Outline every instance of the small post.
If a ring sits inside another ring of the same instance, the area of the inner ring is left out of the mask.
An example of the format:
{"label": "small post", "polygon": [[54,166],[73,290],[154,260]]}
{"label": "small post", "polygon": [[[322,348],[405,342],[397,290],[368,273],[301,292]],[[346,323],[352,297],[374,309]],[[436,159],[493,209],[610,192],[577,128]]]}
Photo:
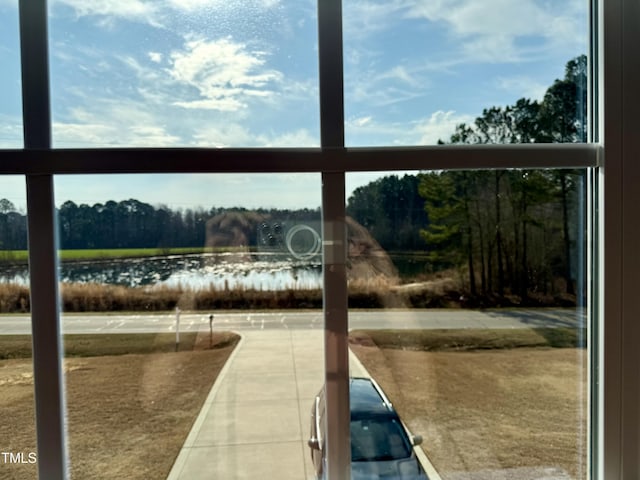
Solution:
{"label": "small post", "polygon": [[213,320],[214,316],[215,315],[211,314],[209,316],[210,335],[210,348],[212,348],[213,344]]}
{"label": "small post", "polygon": [[180,340],[180,330],[179,332],[180,326],[180,308],[178,307],[177,306],[175,310],[176,312],[176,352],[178,351]]}

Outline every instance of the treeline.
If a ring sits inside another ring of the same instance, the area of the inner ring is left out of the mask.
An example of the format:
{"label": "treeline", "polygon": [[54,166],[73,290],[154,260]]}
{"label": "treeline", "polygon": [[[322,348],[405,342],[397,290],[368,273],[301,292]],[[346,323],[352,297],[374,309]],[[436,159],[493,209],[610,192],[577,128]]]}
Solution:
{"label": "treeline", "polygon": [[133,199],[118,202],[112,201],[92,205],[82,204],[78,205],[72,201],[67,201],[61,205],[58,211],[59,241],[62,249],[110,249],[114,248],[187,247],[203,246],[205,239],[205,223],[215,212],[201,209],[177,211],[162,206],[158,207]]}
{"label": "treeline", "polygon": [[[259,247],[271,233],[261,227],[266,221],[272,229],[278,223],[312,222],[319,231],[320,209],[302,209],[298,210],[226,208],[219,207],[187,209],[172,209],[166,206],[156,206],[134,199],[111,201],[91,205],[65,201],[57,211],[60,245],[62,249],[168,248],[241,245]],[[420,229],[427,225],[427,215],[419,189],[419,178],[415,175],[383,177],[355,190],[347,205],[347,214],[366,229],[372,238],[385,250],[391,252],[424,250],[424,242],[420,236]],[[0,199],[0,250],[27,250],[27,218],[8,199]]]}
{"label": "treeline", "polygon": [[396,175],[385,176],[355,190],[348,200],[346,211],[354,220],[367,229],[369,233],[380,245],[384,250],[392,252],[405,251],[423,251],[426,245],[420,235],[420,229],[426,227],[428,220],[424,199],[419,190],[420,180],[419,176],[406,174],[400,177]]}
{"label": "treeline", "polygon": [[[264,241],[261,226],[264,222],[285,224],[289,222],[320,220],[320,210],[303,209],[297,210],[269,209],[248,210],[241,208],[230,209],[218,207],[174,210],[166,206],[155,206],[133,199],[122,201],[79,205],[72,201],[65,201],[57,211],[60,248],[68,249],[166,248],[216,246],[255,246]],[[27,219],[25,214],[18,212],[13,204],[5,199],[0,199],[0,250],[27,250]]]}

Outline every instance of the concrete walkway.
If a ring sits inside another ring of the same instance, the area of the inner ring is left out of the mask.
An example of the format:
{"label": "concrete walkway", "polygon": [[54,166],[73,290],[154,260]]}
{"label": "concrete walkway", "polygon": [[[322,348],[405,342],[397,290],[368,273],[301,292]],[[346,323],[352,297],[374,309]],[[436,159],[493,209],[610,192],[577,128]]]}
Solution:
{"label": "concrete walkway", "polygon": [[269,478],[284,480],[314,479],[307,443],[312,401],[323,384],[324,359],[323,355],[323,330],[286,330],[281,331],[255,331],[243,332],[241,341],[219,376],[176,461],[168,479],[173,480],[223,479],[230,480]]}
{"label": "concrete walkway", "polygon": [[[263,478],[285,480],[315,479],[307,443],[312,402],[324,382],[324,331],[320,329],[288,329],[279,324],[279,329],[242,330],[242,339],[223,368],[185,442],[167,480],[238,480]],[[527,326],[528,318],[520,318],[525,312],[519,312],[518,317],[507,324],[493,325],[504,320],[502,315],[491,321],[492,328],[508,328]],[[441,479],[419,447],[416,451],[431,480]],[[349,367],[351,376],[369,376],[352,353]],[[540,323],[558,327],[557,312],[542,310],[544,317]],[[487,319],[470,316],[472,328],[486,328]],[[541,313],[536,311],[537,319]]]}
{"label": "concrete walkway", "polygon": [[[312,404],[324,381],[324,332],[320,330],[290,330],[268,331],[243,331],[241,340],[218,377],[171,470],[167,480],[191,480],[208,479],[241,480],[262,478],[284,480],[314,480],[315,475],[307,444]],[[369,376],[367,371],[354,355],[350,352],[350,376]],[[421,449],[417,447],[416,452],[431,480],[441,479]]]}

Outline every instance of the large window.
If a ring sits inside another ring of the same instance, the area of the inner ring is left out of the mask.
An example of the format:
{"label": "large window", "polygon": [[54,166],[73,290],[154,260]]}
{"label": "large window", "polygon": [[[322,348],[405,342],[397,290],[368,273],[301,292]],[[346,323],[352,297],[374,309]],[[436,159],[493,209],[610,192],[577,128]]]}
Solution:
{"label": "large window", "polygon": [[[640,282],[635,250],[640,235],[635,219],[638,140],[637,7],[624,2],[488,2],[480,9],[474,2],[274,1],[51,2],[22,0],[0,2],[0,98],[0,217],[2,262],[28,253],[28,267],[12,261],[0,281],[9,290],[29,287],[29,305],[14,304],[30,312],[36,438],[1,446],[0,475],[62,479],[72,476],[191,479],[215,471],[220,477],[326,478],[332,480],[405,471],[446,479],[496,475],[610,480],[638,477],[638,340],[636,286]],[[367,415],[392,419],[402,450],[380,439],[367,450],[380,453],[368,463],[354,456],[353,427],[362,443],[376,439],[377,425]],[[372,377],[378,407],[348,427],[359,397],[349,377]],[[7,240],[20,235],[17,221],[28,230],[28,245],[17,246]],[[6,449],[27,461],[5,470]],[[10,340],[13,317],[3,317],[2,341]]]}

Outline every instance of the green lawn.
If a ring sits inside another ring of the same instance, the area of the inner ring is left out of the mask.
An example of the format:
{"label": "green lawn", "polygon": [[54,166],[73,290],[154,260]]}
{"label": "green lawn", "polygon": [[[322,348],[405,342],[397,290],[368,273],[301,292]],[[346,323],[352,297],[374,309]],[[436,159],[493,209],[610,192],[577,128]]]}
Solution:
{"label": "green lawn", "polygon": [[[176,255],[191,254],[212,253],[234,251],[233,247],[218,248],[192,247],[184,247],[182,248],[146,248],[124,249],[82,249],[60,250],[59,255],[61,261],[88,260],[92,260],[114,258],[134,258],[164,255]],[[26,262],[28,258],[28,250],[0,250],[0,260],[22,262]]]}

